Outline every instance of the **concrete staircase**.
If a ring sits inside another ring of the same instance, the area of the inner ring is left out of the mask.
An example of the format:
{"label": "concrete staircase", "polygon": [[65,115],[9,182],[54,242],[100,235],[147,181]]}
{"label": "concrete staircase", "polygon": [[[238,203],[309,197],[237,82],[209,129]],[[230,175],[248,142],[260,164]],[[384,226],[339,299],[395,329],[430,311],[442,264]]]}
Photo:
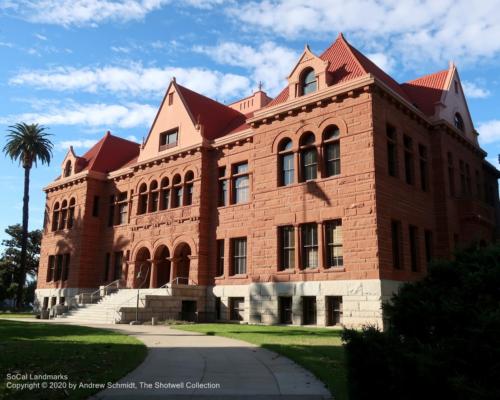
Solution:
{"label": "concrete staircase", "polygon": [[[121,322],[121,308],[135,308],[137,300],[137,289],[120,289],[120,290],[102,297],[99,302],[92,304],[81,304],[65,313],[56,317],[59,319],[70,322],[90,324],[112,324]],[[144,308],[145,304],[145,298],[147,295],[164,296],[171,296],[171,291],[169,287],[156,289],[140,289],[139,308]]]}

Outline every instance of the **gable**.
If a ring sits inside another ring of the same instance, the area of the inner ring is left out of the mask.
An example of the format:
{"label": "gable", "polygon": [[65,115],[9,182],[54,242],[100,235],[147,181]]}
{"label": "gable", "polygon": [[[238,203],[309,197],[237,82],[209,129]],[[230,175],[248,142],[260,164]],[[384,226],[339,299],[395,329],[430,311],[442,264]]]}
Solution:
{"label": "gable", "polygon": [[444,86],[444,88],[436,114],[437,119],[444,119],[452,125],[455,126],[455,114],[459,113],[463,120],[464,124],[464,135],[473,142],[477,144],[477,137],[467,103],[458,72],[455,66],[451,64]]}
{"label": "gable", "polygon": [[[189,110],[180,92],[178,87],[173,80],[169,86],[142,149],[138,158],[138,162],[154,158],[160,155],[178,151],[179,148],[188,147],[202,143],[202,136],[194,115]],[[172,147],[164,146],[160,149],[160,138],[162,133],[172,131],[178,129],[177,141],[177,145]]]}

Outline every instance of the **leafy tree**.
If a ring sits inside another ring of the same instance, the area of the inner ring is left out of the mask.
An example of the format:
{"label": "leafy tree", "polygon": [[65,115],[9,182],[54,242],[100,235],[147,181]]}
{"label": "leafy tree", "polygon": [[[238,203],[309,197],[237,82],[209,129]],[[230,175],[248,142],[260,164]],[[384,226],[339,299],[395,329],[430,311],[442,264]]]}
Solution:
{"label": "leafy tree", "polygon": [[[0,260],[0,301],[17,296],[20,272],[20,262],[22,250],[22,228],[20,224],[8,226],[5,231],[10,238],[3,240],[2,244],[5,248]],[[33,301],[34,295],[33,286],[37,275],[42,235],[42,230],[35,230],[28,233],[25,278],[27,273],[29,277],[29,281],[25,288],[25,283],[23,280],[23,295],[22,302],[17,304],[20,305],[24,303],[28,303]]]}
{"label": "leafy tree", "polygon": [[21,250],[17,284],[16,303],[19,307],[22,303],[23,288],[25,283],[26,277],[28,234],[29,199],[30,172],[33,165],[37,166],[37,161],[41,161],[44,164],[50,164],[52,153],[53,144],[47,136],[51,136],[45,132],[45,127],[38,124],[27,124],[23,122],[9,127],[7,138],[7,142],[3,149],[4,153],[13,160],[17,160],[21,164],[24,169],[24,189],[23,202],[22,225]]}
{"label": "leafy tree", "polygon": [[388,305],[383,306],[389,325],[385,333],[372,328],[365,328],[362,332],[346,329],[343,334],[347,351],[352,399],[363,399],[383,397],[393,399],[451,398],[472,400],[500,398],[500,386],[498,379],[500,375],[500,246],[493,246],[485,249],[473,248],[458,253],[454,261],[439,261],[432,265],[427,276],[419,282],[404,284]]}

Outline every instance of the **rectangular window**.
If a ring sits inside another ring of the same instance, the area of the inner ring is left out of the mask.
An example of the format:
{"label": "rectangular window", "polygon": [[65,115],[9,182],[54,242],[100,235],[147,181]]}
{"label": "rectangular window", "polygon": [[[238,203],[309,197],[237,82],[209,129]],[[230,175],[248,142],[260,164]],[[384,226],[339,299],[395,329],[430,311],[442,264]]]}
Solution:
{"label": "rectangular window", "polygon": [[425,246],[425,253],[426,261],[427,265],[429,265],[432,259],[433,255],[433,239],[432,232],[429,230],[425,230],[424,234]]}
{"label": "rectangular window", "polygon": [[180,207],[182,205],[183,191],[183,187],[181,186],[177,186],[179,187],[174,187],[173,191],[172,208]]}
{"label": "rectangular window", "polygon": [[46,280],[48,282],[52,281],[54,278],[55,260],[55,258],[52,254],[48,259],[47,275]]}
{"label": "rectangular window", "polygon": [[244,298],[242,297],[230,297],[229,299],[230,315],[230,320],[235,321],[243,321],[244,319]]}
{"label": "rectangular window", "polygon": [[123,254],[122,250],[119,252],[115,252],[114,255],[114,275],[113,280],[116,280],[121,279],[122,275]]}
{"label": "rectangular window", "polygon": [[122,225],[127,223],[127,218],[128,204],[126,203],[120,203],[118,207],[119,217],[119,219],[118,224]]}
{"label": "rectangular window", "polygon": [[306,269],[309,268],[318,268],[318,245],[317,224],[310,224],[305,224],[301,226],[302,253],[302,268]]}
{"label": "rectangular window", "polygon": [[66,228],[67,218],[67,210],[68,212],[67,206],[66,208],[62,208],[62,209],[60,212],[60,222],[59,229],[61,230]]}
{"label": "rectangular window", "polygon": [[281,186],[285,186],[293,184],[294,180],[294,156],[293,152],[288,154],[280,155],[281,161],[281,170],[282,174],[281,179]]}
{"label": "rectangular window", "polygon": [[405,180],[407,184],[414,185],[414,168],[413,145],[413,140],[409,136],[405,135],[403,140],[404,144],[404,154],[405,176]]}
{"label": "rectangular window", "polygon": [[280,247],[279,270],[293,269],[295,266],[295,231],[293,226],[283,226],[279,228],[279,245]]}
{"label": "rectangular window", "polygon": [[111,255],[110,253],[106,253],[105,260],[105,264],[104,273],[103,282],[107,282],[109,279],[109,272],[111,261]]}
{"label": "rectangular window", "polygon": [[92,212],[92,216],[94,217],[98,217],[99,215],[99,205],[100,197],[98,196],[94,196],[93,201]]}
{"label": "rectangular window", "polygon": [[325,172],[327,177],[338,175],[340,174],[340,144],[339,140],[334,142],[325,144],[324,150],[325,164]]}
{"label": "rectangular window", "polygon": [[64,262],[63,266],[62,279],[63,281],[67,281],[69,275],[70,259],[70,254],[68,253],[64,255]]}
{"label": "rectangular window", "polygon": [[281,324],[291,324],[293,323],[292,318],[292,297],[279,297],[279,319]]}
{"label": "rectangular window", "polygon": [[343,307],[342,296],[326,296],[326,310],[327,314],[326,323],[327,326],[334,326],[342,324]]}
{"label": "rectangular window", "polygon": [[316,325],[317,323],[316,297],[312,296],[302,296],[302,325]]}
{"label": "rectangular window", "polygon": [[54,281],[59,281],[61,278],[63,266],[63,256],[64,255],[60,254],[56,256],[56,263],[54,275]]}
{"label": "rectangular window", "polygon": [[185,187],[185,195],[184,204],[185,206],[192,205],[193,195],[193,185],[192,183],[190,184],[186,184]]}
{"label": "rectangular window", "polygon": [[302,164],[302,181],[313,180],[317,178],[317,151],[315,147],[305,149],[301,152]]}
{"label": "rectangular window", "polygon": [[343,267],[343,248],[342,225],[342,220],[336,220],[334,221],[327,221],[325,224],[326,257],[326,268],[337,267]]}
{"label": "rectangular window", "polygon": [[56,231],[58,230],[59,220],[59,213],[61,213],[57,210],[56,209],[53,213],[52,227],[52,231]]}
{"label": "rectangular window", "polygon": [[177,145],[178,139],[178,128],[171,130],[160,134],[160,145],[159,150],[162,151],[173,147]]}
{"label": "rectangular window", "polygon": [[390,176],[397,177],[398,175],[398,169],[397,146],[397,138],[396,129],[388,124],[386,128],[387,142],[387,146],[388,168],[388,173]]}
{"label": "rectangular window", "polygon": [[217,240],[217,250],[216,271],[216,276],[223,276],[224,274],[224,258],[225,260],[224,253],[224,239],[219,239],[221,240]]}
{"label": "rectangular window", "polygon": [[151,202],[151,206],[150,204],[151,209],[150,212],[155,212],[158,210],[159,204],[159,196],[160,194],[158,190],[156,190],[151,192],[151,197],[150,195]]}
{"label": "rectangular window", "polygon": [[467,192],[466,185],[465,167],[465,163],[461,160],[459,160],[459,172],[460,176],[461,194],[463,196],[465,196]]}
{"label": "rectangular window", "polygon": [[391,225],[392,250],[393,264],[394,269],[403,269],[402,244],[402,237],[401,222],[392,220]]}
{"label": "rectangular window", "polygon": [[170,190],[167,188],[163,188],[161,192],[162,199],[161,200],[161,209],[164,210],[169,208],[170,204],[169,205],[170,199]]}
{"label": "rectangular window", "polygon": [[449,190],[450,196],[455,196],[456,193],[455,188],[455,182],[454,165],[453,158],[452,154],[449,152],[447,153],[448,163],[448,176]]}
{"label": "rectangular window", "polygon": [[169,106],[173,104],[174,97],[174,93],[169,93],[168,98],[168,104]]}
{"label": "rectangular window", "polygon": [[248,163],[242,163],[233,166],[233,200],[234,204],[248,202],[249,198],[249,182],[248,167]]}
{"label": "rectangular window", "polygon": [[427,147],[423,145],[419,145],[420,170],[420,175],[421,187],[423,191],[428,191],[429,188],[428,161]]}
{"label": "rectangular window", "polygon": [[220,167],[218,171],[219,176],[218,187],[218,206],[226,206],[228,203],[227,195],[228,187],[228,182],[226,176],[226,168],[224,167]]}
{"label": "rectangular window", "polygon": [[411,270],[415,272],[419,270],[419,258],[418,235],[418,228],[414,226],[410,225],[409,228],[409,236],[410,252]]}
{"label": "rectangular window", "polygon": [[233,275],[246,274],[247,268],[247,238],[237,238],[232,240],[232,261],[233,267],[232,269]]}
{"label": "rectangular window", "polygon": [[109,206],[108,223],[108,227],[110,227],[114,225],[115,217],[115,196],[113,195],[111,195],[109,199]]}

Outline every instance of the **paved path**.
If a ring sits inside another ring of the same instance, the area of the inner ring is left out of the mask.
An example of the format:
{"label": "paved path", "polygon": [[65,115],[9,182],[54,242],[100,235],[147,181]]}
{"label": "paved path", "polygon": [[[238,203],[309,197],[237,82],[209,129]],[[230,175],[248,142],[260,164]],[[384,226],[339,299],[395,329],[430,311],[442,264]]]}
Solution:
{"label": "paved path", "polygon": [[94,395],[91,399],[100,400],[157,398],[162,397],[169,399],[219,399],[223,400],[263,399],[318,400],[331,399],[331,395],[324,385],[309,372],[285,357],[243,341],[216,336],[208,336],[203,334],[172,329],[166,326],[155,326],[141,325],[133,326],[121,325],[88,325],[90,326],[116,330],[136,337],[147,345],[149,351],[145,361],[133,371],[116,383],[123,387],[107,389]]}

